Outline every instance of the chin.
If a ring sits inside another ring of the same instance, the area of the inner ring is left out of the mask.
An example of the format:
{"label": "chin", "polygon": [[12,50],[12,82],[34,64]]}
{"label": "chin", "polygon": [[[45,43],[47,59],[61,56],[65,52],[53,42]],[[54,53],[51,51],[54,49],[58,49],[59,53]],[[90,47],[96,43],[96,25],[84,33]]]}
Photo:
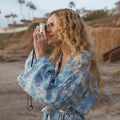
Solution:
{"label": "chin", "polygon": [[47,43],[50,45],[53,45],[53,43],[49,40]]}
{"label": "chin", "polygon": [[52,40],[49,39],[47,43],[50,45],[57,46],[55,45],[59,45],[63,42],[61,40],[59,41],[60,40],[57,41],[52,39]]}
{"label": "chin", "polygon": [[51,44],[50,40],[46,43]]}
{"label": "chin", "polygon": [[58,44],[48,41],[48,44],[55,47],[57,44],[58,46]]}

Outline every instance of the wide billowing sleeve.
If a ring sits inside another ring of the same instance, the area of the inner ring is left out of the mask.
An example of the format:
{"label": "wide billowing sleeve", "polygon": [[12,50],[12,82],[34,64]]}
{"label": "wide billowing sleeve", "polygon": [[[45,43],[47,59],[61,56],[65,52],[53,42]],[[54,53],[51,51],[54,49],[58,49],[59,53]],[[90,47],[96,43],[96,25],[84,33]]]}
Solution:
{"label": "wide billowing sleeve", "polygon": [[[72,105],[74,101],[77,101],[78,103],[78,99],[81,99],[88,89],[89,75],[89,70],[91,66],[91,62],[90,61],[91,56],[88,52],[83,55],[81,55],[82,61],[82,63],[80,63],[80,62],[76,64],[76,60],[75,57],[72,57],[70,62],[68,63],[70,64],[65,63],[58,76],[55,75],[55,71],[54,67],[51,63],[46,56],[43,56],[38,59],[31,68],[27,69],[22,73],[18,76],[18,82],[21,87],[34,99],[39,102],[40,102],[45,105],[53,107],[57,109],[64,109],[68,108]],[[78,95],[79,97],[77,98],[76,96]],[[80,66],[82,67],[77,67]]]}
{"label": "wide billowing sleeve", "polygon": [[33,55],[34,50],[32,50],[30,54],[28,56],[25,62],[24,70],[26,70],[30,68],[31,68],[31,63],[33,58],[33,66],[36,60],[36,58],[34,54]]}

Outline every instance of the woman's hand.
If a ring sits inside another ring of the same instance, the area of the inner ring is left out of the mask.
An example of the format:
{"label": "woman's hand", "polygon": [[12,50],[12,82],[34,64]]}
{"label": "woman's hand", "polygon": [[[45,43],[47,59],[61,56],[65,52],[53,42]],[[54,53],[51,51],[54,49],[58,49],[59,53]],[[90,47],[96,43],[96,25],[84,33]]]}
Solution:
{"label": "woman's hand", "polygon": [[46,31],[45,33],[45,28],[43,28],[43,32],[41,34],[39,31],[39,27],[38,25],[34,31],[33,36],[34,41],[33,42],[34,47],[36,56],[36,60],[37,59],[42,56],[45,56],[46,55],[45,51],[46,51],[47,40]]}

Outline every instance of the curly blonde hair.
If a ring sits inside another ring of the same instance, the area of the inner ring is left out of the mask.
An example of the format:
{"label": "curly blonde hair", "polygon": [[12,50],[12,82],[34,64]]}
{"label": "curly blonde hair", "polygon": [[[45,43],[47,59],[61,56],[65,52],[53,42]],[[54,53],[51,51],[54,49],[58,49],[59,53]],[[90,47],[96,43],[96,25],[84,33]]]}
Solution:
{"label": "curly blonde hair", "polygon": [[[67,46],[67,47],[71,53],[71,55],[75,55],[78,60],[81,60],[80,55],[81,54],[86,50],[90,52],[92,56],[91,62],[92,60],[92,66],[90,70],[91,79],[92,78],[94,77],[94,85],[96,82],[96,72],[97,74],[97,79],[99,92],[98,93],[98,98],[95,104],[94,105],[93,109],[95,109],[99,100],[100,100],[100,85],[101,87],[100,80],[100,74],[97,63],[97,59],[96,55],[95,48],[93,45],[93,41],[91,39],[89,35],[85,24],[81,17],[75,12],[73,10],[69,9],[59,9],[54,11],[49,14],[49,17],[53,15],[54,14],[56,16],[58,32],[58,35],[60,39],[65,40],[63,41]],[[56,46],[52,54],[52,57],[51,61],[53,65],[55,65],[58,58],[62,51],[61,50],[60,46]],[[92,83],[92,79],[89,81],[91,81],[90,87],[92,90],[93,86]]]}

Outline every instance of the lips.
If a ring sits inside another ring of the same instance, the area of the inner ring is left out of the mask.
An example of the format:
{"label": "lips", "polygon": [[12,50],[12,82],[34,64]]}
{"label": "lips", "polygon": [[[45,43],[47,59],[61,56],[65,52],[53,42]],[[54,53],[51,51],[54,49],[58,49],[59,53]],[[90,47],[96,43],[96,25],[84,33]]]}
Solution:
{"label": "lips", "polygon": [[53,35],[48,35],[48,37],[51,36],[55,36]]}
{"label": "lips", "polygon": [[48,35],[48,38],[50,39],[55,35]]}

